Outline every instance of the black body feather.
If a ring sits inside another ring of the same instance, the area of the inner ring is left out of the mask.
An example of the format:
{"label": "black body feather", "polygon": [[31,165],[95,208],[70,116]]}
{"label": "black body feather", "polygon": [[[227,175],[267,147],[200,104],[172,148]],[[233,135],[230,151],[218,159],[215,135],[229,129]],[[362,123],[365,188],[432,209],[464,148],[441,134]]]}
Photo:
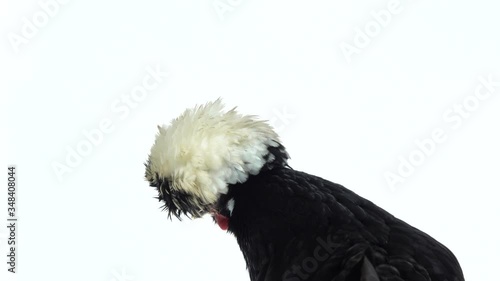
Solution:
{"label": "black body feather", "polygon": [[456,258],[447,248],[425,233],[396,218],[374,204],[342,186],[312,175],[294,170],[284,165],[273,165],[265,168],[257,175],[251,176],[244,183],[230,186],[229,192],[219,200],[219,206],[223,206],[230,198],[234,199],[235,204],[229,220],[229,231],[235,235],[245,258],[252,281],[270,281],[327,280],[418,281],[428,280],[439,281],[464,281],[462,271]]}

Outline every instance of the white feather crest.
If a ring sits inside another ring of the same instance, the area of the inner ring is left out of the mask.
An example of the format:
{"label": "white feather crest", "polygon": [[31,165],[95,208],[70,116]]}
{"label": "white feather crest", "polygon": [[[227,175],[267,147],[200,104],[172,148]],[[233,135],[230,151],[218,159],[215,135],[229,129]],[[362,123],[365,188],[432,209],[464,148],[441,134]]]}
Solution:
{"label": "white feather crest", "polygon": [[238,114],[235,108],[225,112],[223,102],[219,99],[213,102],[187,110],[180,116],[172,121],[169,126],[164,125],[160,127],[154,144],[151,149],[146,177],[150,182],[156,177],[170,182],[172,189],[185,192],[199,198],[206,203],[210,204],[215,202],[221,194],[227,193],[228,184],[242,183],[251,175],[257,174],[264,165],[269,146],[278,146],[279,140],[278,136],[266,121],[259,120],[254,116]]}

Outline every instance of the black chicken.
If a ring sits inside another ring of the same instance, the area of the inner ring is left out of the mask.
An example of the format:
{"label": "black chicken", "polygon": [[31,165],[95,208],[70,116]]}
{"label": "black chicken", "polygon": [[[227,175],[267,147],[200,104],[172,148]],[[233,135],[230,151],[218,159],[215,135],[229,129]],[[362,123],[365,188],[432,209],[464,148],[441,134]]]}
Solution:
{"label": "black chicken", "polygon": [[251,281],[345,280],[416,281],[463,281],[464,277],[457,259],[447,248],[425,233],[400,220],[374,204],[342,186],[312,175],[292,169],[287,163],[289,157],[278,136],[266,122],[258,120],[255,116],[246,116],[238,114],[235,109],[224,111],[222,101],[218,100],[186,111],[167,126],[159,127],[159,131],[146,164],[146,178],[159,192],[159,200],[163,201],[169,216],[197,218],[209,213],[221,228],[234,234],[245,258]]}

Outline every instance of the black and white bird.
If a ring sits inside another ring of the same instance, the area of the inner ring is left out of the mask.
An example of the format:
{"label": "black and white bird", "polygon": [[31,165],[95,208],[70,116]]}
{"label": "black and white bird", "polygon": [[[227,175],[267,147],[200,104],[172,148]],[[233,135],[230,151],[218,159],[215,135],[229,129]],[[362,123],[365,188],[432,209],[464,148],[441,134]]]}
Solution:
{"label": "black and white bird", "polygon": [[185,111],[168,125],[158,126],[159,130],[147,161],[145,176],[150,185],[156,188],[169,216],[197,218],[209,213],[222,229],[234,234],[242,252],[252,281],[345,280],[395,281],[399,280],[412,281],[464,281],[460,265],[451,251],[430,236],[395,217],[386,211],[342,186],[319,177],[292,169],[287,163],[289,156],[278,136],[269,124],[253,116],[239,114],[235,108],[226,111],[221,101],[217,100]]}

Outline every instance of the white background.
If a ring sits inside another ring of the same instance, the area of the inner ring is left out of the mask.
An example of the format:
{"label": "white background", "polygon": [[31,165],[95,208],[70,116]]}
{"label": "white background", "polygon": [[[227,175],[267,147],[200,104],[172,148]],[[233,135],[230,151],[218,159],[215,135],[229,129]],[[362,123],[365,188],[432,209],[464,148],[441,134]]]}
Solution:
{"label": "white background", "polygon": [[[441,241],[457,255],[467,280],[496,281],[500,256],[499,198],[500,176],[500,86],[474,106],[474,92],[481,84],[479,77],[500,81],[500,4],[494,1],[410,1],[392,2],[399,8],[381,25],[374,20],[377,15],[386,15],[390,1],[213,1],[163,0],[125,1],[67,1],[51,7],[49,17],[37,1],[0,1],[0,82],[3,141],[1,159],[6,183],[8,163],[18,165],[18,280],[152,281],[167,280],[249,280],[244,261],[234,237],[221,231],[208,217],[200,220],[169,221],[154,198],[156,192],[143,180],[144,163],[154,139],[157,124],[167,123],[186,108],[221,97],[229,107],[238,106],[241,112],[272,120],[290,154],[291,166],[344,185]],[[87,141],[83,131],[95,131],[105,119],[113,126],[82,158],[58,176],[53,165],[68,165],[69,152]],[[113,106],[122,106],[148,75],[147,67],[169,73],[147,95],[118,112]],[[385,177],[387,172],[398,174],[397,168],[412,154],[420,161],[412,173],[391,188]],[[445,139],[420,160],[416,142],[431,137],[435,128],[441,129]],[[0,248],[4,281],[7,229],[0,228]],[[470,104],[467,118],[449,111],[466,99]],[[1,190],[1,213],[6,215],[6,187]],[[346,57],[341,47],[349,43],[357,53]],[[359,34],[368,27],[371,35],[364,45]],[[229,7],[227,11],[216,10],[214,6]],[[36,21],[35,31],[26,26]],[[455,121],[443,119],[449,113]]]}

